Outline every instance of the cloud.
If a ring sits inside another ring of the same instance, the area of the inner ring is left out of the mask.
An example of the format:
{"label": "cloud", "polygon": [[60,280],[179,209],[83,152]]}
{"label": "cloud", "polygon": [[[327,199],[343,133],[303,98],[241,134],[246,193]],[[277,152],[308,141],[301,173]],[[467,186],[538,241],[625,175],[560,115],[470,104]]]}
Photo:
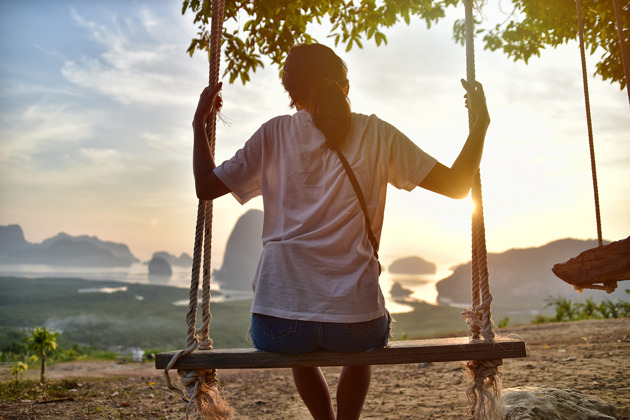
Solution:
{"label": "cloud", "polygon": [[4,165],[17,166],[26,165],[30,167],[36,163],[32,161],[35,156],[56,156],[70,148],[74,148],[81,141],[91,136],[93,132],[91,123],[80,115],[70,110],[65,104],[37,103],[16,112],[1,114],[0,138],[4,139],[0,153],[0,162]]}
{"label": "cloud", "polygon": [[37,97],[40,102],[42,98],[52,98],[52,100],[57,100],[64,97],[69,98],[77,98],[81,97],[81,93],[77,89],[73,89],[68,87],[45,84],[34,82],[26,82],[23,80],[12,80],[11,83],[7,83],[7,85],[2,87],[2,94],[6,97],[29,97],[27,96]]}
{"label": "cloud", "polygon": [[101,149],[89,148],[79,148],[80,155],[85,158],[85,163],[86,167],[96,167],[100,173],[104,175],[110,171],[119,171],[128,166],[127,162],[123,162],[121,155],[117,150],[106,148]]}
{"label": "cloud", "polygon": [[[123,104],[163,105],[177,106],[189,103],[189,96],[182,93],[191,92],[192,83],[201,73],[195,71],[184,51],[191,35],[180,26],[171,24],[156,16],[147,7],[136,10],[122,22],[114,15],[104,22],[96,22],[83,17],[76,9],[71,9],[71,15],[75,23],[86,32],[88,36],[98,47],[92,50],[99,53],[65,61],[61,71],[65,78],[80,87],[94,90]],[[179,55],[181,59],[173,59]]]}
{"label": "cloud", "polygon": [[155,149],[164,159],[168,159],[188,162],[191,160],[192,152],[192,129],[183,130],[177,129],[172,129],[165,132],[157,132],[149,131],[143,132],[140,136],[150,148]]}
{"label": "cloud", "polygon": [[396,98],[396,101],[417,100],[421,97],[432,96],[444,89],[445,85],[436,82],[450,77],[457,65],[463,64],[464,49],[453,42],[448,22],[442,22],[428,30],[423,22],[413,22],[410,26],[400,23],[385,32],[388,38],[387,46],[376,47],[371,41],[366,41],[364,50],[350,51],[348,61],[351,84],[359,85],[360,89],[371,94],[374,98]]}

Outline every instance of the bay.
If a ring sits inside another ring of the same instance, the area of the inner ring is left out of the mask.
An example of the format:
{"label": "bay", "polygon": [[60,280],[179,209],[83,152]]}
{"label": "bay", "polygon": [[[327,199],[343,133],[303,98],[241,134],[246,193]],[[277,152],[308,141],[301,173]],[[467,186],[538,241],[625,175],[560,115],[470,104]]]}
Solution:
{"label": "bay", "polygon": [[[7,277],[12,276],[30,278],[46,277],[57,278],[78,278],[97,282],[110,280],[130,283],[156,285],[165,285],[189,289],[191,279],[191,267],[172,266],[173,275],[169,277],[149,276],[147,264],[141,263],[136,263],[128,267],[64,267],[34,264],[28,265],[0,265],[0,276]],[[413,311],[411,303],[423,301],[433,305],[437,304],[437,291],[435,285],[437,281],[449,275],[450,271],[446,270],[430,275],[395,274],[383,271],[379,279],[388,310],[392,313],[404,313]],[[217,282],[213,282],[210,290],[222,292],[212,297],[216,301],[231,301],[251,299],[251,292],[221,288]],[[404,299],[391,297],[390,291],[395,283],[399,283],[402,287],[410,292]],[[188,305],[187,301],[176,301],[175,305]]]}

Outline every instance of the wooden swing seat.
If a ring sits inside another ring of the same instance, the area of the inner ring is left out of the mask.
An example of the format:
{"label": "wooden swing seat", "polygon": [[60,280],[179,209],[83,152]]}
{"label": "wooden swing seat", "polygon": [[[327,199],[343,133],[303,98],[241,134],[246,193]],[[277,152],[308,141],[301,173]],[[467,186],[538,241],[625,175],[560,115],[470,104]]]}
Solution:
{"label": "wooden swing seat", "polygon": [[[343,353],[320,351],[298,355],[284,355],[276,353],[264,352],[251,348],[200,350],[181,357],[172,368],[177,369],[196,370],[203,369],[242,369],[334,366],[403,364],[426,362],[437,362],[479,360],[488,360],[526,357],[525,342],[511,338],[497,338],[494,342],[477,341],[471,342],[468,337],[458,337],[456,338],[446,338],[394,341],[389,343],[388,347],[360,353]],[[157,369],[164,369],[177,352],[166,352],[156,355],[155,365]]]}
{"label": "wooden swing seat", "polygon": [[553,273],[562,280],[572,285],[578,290],[585,288],[590,288],[603,289],[610,293],[617,287],[617,281],[630,280],[630,235],[628,238],[595,248],[587,250],[575,257],[563,263],[556,264],[552,269]]}

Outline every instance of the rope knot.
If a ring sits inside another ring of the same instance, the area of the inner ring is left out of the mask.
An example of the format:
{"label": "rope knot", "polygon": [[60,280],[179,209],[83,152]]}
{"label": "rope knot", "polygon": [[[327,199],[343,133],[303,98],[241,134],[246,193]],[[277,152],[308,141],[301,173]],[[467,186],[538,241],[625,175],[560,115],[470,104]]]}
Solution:
{"label": "rope knot", "polygon": [[480,332],[483,326],[482,318],[479,312],[472,309],[468,308],[460,313],[461,314],[469,328],[470,335],[472,340],[478,340],[480,336]]}
{"label": "rope knot", "polygon": [[201,341],[200,340],[199,346],[199,350],[212,350],[213,348],[213,340],[210,338],[208,338]]}
{"label": "rope knot", "polygon": [[191,370],[179,369],[177,372],[184,387],[185,391],[185,395],[188,401],[193,399],[197,391],[202,389],[205,387],[218,386],[218,379],[216,373],[216,369]]}

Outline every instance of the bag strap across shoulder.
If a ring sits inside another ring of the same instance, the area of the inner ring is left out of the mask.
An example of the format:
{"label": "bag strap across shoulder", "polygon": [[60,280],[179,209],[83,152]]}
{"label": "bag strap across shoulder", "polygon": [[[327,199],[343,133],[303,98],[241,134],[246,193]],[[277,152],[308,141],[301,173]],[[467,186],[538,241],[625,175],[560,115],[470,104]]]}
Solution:
{"label": "bag strap across shoulder", "polygon": [[[368,235],[368,238],[373,248],[374,254],[378,262],[378,253],[379,245],[371,229],[371,223],[369,219],[366,201],[354,172],[344,155],[337,148],[336,153],[337,153],[354,189],[364,214],[365,223]],[[379,274],[381,269],[379,261]]]}

